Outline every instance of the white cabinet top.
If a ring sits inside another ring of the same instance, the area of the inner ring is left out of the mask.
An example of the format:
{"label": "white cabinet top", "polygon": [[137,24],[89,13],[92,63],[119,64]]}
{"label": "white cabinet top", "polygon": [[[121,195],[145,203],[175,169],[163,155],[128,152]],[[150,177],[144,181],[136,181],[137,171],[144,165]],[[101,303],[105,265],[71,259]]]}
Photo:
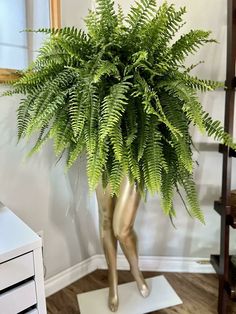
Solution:
{"label": "white cabinet top", "polygon": [[42,246],[41,238],[20,219],[9,209],[0,203],[0,263],[1,263],[17,256],[24,254],[37,248]]}

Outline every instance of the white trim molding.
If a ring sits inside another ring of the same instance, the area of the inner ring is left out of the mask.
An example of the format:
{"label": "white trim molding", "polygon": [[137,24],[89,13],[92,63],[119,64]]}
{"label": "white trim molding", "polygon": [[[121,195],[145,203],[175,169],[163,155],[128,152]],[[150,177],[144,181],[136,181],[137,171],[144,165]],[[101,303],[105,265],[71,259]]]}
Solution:
{"label": "white trim molding", "polygon": [[97,255],[94,256],[73,266],[48,279],[45,282],[45,291],[46,297],[47,297],[55,293],[76,281],[77,280],[83,277],[97,269],[98,261]]}
{"label": "white trim molding", "polygon": [[[145,271],[170,272],[200,273],[216,273],[210,263],[209,259],[205,258],[193,258],[171,257],[163,257],[145,256],[141,256],[139,259],[140,270]],[[92,257],[71,267],[60,273],[46,280],[45,283],[46,295],[47,297],[55,293],[97,269],[105,269],[107,268],[105,259],[103,255],[96,255]],[[117,259],[118,269],[123,270],[128,270],[129,268],[127,261],[123,255],[119,255]]]}

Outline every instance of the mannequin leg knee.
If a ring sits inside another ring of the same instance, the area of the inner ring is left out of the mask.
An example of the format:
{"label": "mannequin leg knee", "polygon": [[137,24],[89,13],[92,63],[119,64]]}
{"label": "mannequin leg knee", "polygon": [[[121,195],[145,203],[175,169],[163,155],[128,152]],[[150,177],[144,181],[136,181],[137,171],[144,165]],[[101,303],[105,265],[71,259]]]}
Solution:
{"label": "mannequin leg knee", "polygon": [[133,232],[133,226],[117,226],[113,224],[113,231],[115,236],[120,242],[124,242]]}

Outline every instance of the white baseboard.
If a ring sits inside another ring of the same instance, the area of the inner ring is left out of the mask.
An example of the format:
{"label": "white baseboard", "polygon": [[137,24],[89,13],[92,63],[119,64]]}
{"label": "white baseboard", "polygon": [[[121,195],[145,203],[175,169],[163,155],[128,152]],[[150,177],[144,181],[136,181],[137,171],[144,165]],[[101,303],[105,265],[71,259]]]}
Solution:
{"label": "white baseboard", "polygon": [[[209,259],[205,258],[193,258],[171,257],[140,256],[139,261],[140,269],[143,271],[172,272],[200,273],[215,273],[215,272],[209,261]],[[55,293],[97,269],[105,269],[107,268],[105,259],[103,255],[96,255],[84,261],[79,263],[72,267],[48,279],[45,282],[46,295],[47,297]],[[129,268],[127,261],[123,255],[119,255],[117,259],[118,269],[123,270],[128,270]]]}
{"label": "white baseboard", "polygon": [[48,279],[45,282],[45,291],[46,297],[47,297],[55,293],[69,285],[79,279],[83,277],[97,269],[97,266],[99,262],[97,255],[94,256],[73,266]]}

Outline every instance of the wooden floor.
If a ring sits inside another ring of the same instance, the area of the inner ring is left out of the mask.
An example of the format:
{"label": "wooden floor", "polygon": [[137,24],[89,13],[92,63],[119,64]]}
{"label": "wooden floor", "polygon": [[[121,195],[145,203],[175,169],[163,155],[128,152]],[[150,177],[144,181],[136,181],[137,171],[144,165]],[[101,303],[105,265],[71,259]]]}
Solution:
{"label": "wooden floor", "polygon": [[[172,314],[176,313],[183,314],[217,314],[217,293],[218,281],[216,275],[194,274],[172,273],[165,273],[164,275],[169,282],[183,301],[183,305],[182,305],[152,313],[165,314]],[[78,314],[80,313],[76,297],[77,293],[85,292],[107,287],[107,271],[101,270],[97,270],[60,291],[47,299],[47,306],[48,314]],[[119,271],[119,282],[120,284],[133,281],[133,279],[129,272],[125,271]],[[236,304],[230,304],[227,314],[236,314]],[[150,272],[143,272],[146,278],[158,275],[158,273]],[[93,314],[97,313],[89,313]]]}

